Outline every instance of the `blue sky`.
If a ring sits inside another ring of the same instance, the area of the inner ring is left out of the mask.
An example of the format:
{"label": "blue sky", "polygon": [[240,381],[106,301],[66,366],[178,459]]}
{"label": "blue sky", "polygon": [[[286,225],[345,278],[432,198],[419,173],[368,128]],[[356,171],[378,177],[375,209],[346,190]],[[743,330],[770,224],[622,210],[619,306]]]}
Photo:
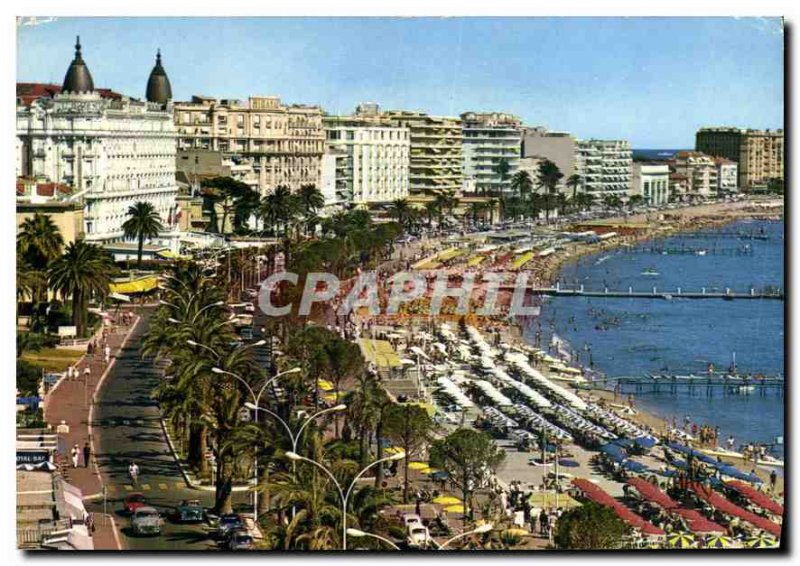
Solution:
{"label": "blue sky", "polygon": [[349,113],[358,102],[375,101],[385,108],[400,108],[448,115],[470,110],[515,112],[528,124],[569,131],[581,138],[627,139],[638,148],[681,148],[693,146],[695,129],[703,125],[783,128],[783,40],[780,19],[726,18],[432,18],[424,19],[260,18],[60,18],[50,22],[18,27],[17,80],[61,83],[73,53],[75,35],[81,34],[84,55],[97,85],[142,98],[156,50],[160,46],[176,99],[184,100],[195,94],[244,99],[249,95],[277,95],[289,103],[319,104],[329,113]]}

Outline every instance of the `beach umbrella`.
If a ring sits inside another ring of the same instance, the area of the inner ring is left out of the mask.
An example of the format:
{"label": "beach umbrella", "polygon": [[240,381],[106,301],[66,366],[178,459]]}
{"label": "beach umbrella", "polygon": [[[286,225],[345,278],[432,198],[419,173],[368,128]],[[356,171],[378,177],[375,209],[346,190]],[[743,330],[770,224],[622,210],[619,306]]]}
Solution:
{"label": "beach umbrella", "polygon": [[573,460],[567,459],[559,459],[558,463],[562,466],[567,467],[578,467],[579,463]]}
{"label": "beach umbrella", "polygon": [[732,538],[722,535],[712,535],[705,538],[704,541],[704,546],[708,548],[728,548],[732,546],[733,542]]}
{"label": "beach umbrella", "polygon": [[427,463],[423,462],[413,461],[408,464],[408,468],[412,470],[423,470],[429,467]]}
{"label": "beach umbrella", "polygon": [[696,540],[691,534],[684,532],[675,532],[667,536],[667,541],[670,548],[693,548],[696,544]]}
{"label": "beach umbrella", "polygon": [[465,508],[463,504],[459,503],[460,504],[456,504],[450,505],[444,508],[445,511],[452,513],[465,513]]}
{"label": "beach umbrella", "polygon": [[391,446],[387,448],[384,451],[389,454],[395,454],[400,453],[405,451],[400,447]]}
{"label": "beach umbrella", "polygon": [[452,496],[438,496],[431,501],[434,503],[444,505],[454,505],[462,503],[460,499],[456,497]]}
{"label": "beach umbrella", "polygon": [[777,547],[777,540],[772,536],[762,532],[755,536],[748,538],[745,542],[745,546],[748,548],[773,548]]}

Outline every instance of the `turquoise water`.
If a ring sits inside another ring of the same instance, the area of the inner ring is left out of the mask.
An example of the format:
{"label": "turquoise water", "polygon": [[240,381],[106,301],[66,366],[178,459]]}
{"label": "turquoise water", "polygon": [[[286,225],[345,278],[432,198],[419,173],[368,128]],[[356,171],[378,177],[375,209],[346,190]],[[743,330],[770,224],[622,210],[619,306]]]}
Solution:
{"label": "turquoise water", "polygon": [[[544,302],[539,323],[545,339],[554,332],[580,353],[581,362],[588,365],[587,346],[591,348],[594,368],[609,376],[633,376],[648,373],[704,373],[711,362],[719,371],[728,368],[734,355],[740,373],[784,374],[784,302],[775,300],[663,300],[580,298],[551,298]],[[748,291],[769,286],[784,288],[783,222],[741,221],[702,234],[702,238],[677,236],[641,244],[639,249],[653,245],[674,248],[707,249],[706,256],[615,252],[586,257],[563,268],[560,277],[563,285],[584,285],[585,289],[650,290],[655,286],[660,290],[675,292],[679,286],[685,291],[716,290]],[[732,433],[737,442],[773,442],[776,436],[784,436],[784,398],[771,391],[765,395],[723,395],[720,391],[708,398],[703,387],[694,393],[643,393],[637,396],[637,403],[663,418],[675,418],[680,423],[687,414],[697,423],[719,425],[723,439]],[[729,235],[740,232],[766,234],[769,240],[743,240]],[[751,256],[732,253],[746,245],[752,246]],[[537,328],[536,323],[525,331],[532,342]],[[642,275],[648,268],[658,272],[657,276]],[[724,250],[727,255],[711,253]]]}

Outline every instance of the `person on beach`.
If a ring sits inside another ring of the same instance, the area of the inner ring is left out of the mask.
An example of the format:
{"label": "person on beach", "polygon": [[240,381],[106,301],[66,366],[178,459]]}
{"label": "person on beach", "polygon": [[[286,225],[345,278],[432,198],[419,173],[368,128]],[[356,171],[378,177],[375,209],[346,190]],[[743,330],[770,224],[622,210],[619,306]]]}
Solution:
{"label": "person on beach", "polygon": [[70,455],[71,453],[71,458],[73,466],[71,467],[76,468],[78,467],[79,459],[79,449],[78,444],[75,444],[71,450]]}
{"label": "person on beach", "polygon": [[770,474],[769,478],[770,486],[770,492],[774,494],[776,490],[777,476],[776,470],[773,469]]}
{"label": "person on beach", "polygon": [[734,450],[735,444],[735,440],[733,436],[734,435],[729,435],[728,439],[727,440],[727,446],[730,451]]}

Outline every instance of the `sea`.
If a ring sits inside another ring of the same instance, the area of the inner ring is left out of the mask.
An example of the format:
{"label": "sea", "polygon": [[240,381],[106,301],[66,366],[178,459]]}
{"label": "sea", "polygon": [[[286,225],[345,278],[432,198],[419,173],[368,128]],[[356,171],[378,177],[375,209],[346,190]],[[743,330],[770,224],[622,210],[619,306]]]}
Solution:
{"label": "sea", "polygon": [[639,160],[668,160],[673,158],[675,154],[681,151],[687,151],[683,149],[632,149],[632,158]]}
{"label": "sea", "polygon": [[[734,358],[739,374],[784,375],[784,302],[780,300],[756,300],[680,299],[666,300],[551,297],[543,303],[538,325],[530,325],[524,330],[531,344],[538,327],[546,346],[554,335],[566,341],[586,367],[590,350],[594,369],[607,376],[638,376],[650,373],[680,374],[708,372],[709,364],[722,371],[729,368]],[[585,289],[639,290],[694,291],[747,291],[769,287],[784,288],[784,223],[775,221],[737,221],[718,228],[692,234],[646,241],[630,249],[646,253],[632,253],[624,249],[587,256],[564,266],[560,274],[561,285],[584,285]],[[784,396],[774,392],[724,395],[720,390],[709,396],[702,386],[693,392],[635,394],[635,403],[660,417],[682,423],[686,415],[699,424],[719,426],[722,440],[733,434],[737,444],[752,442],[776,445],[771,449],[776,456],[783,456],[784,416]],[[652,252],[653,247],[687,251],[706,250],[705,255]],[[742,234],[756,234],[760,239],[741,239]]]}

